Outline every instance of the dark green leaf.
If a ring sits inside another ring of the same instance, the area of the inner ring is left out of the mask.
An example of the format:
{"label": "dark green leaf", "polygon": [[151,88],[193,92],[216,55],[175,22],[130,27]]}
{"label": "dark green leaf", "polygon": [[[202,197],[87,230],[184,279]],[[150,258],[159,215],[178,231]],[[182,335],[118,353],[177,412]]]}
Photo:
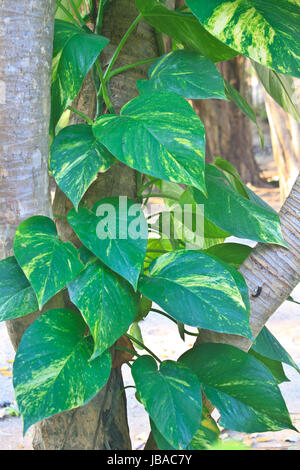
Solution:
{"label": "dark green leaf", "polygon": [[218,244],[211,247],[206,250],[207,253],[212,255],[231,265],[232,266],[237,269],[242,264],[252,251],[252,248],[246,245],[235,243],[221,243],[223,244]]}
{"label": "dark green leaf", "polygon": [[286,111],[300,124],[300,121],[299,90],[296,89],[295,83],[292,77],[286,76],[278,72],[269,69],[253,61],[253,65],[257,74],[265,89],[272,98]]}
{"label": "dark green leaf", "polygon": [[288,353],[279,342],[265,326],[256,339],[252,346],[252,350],[261,355],[270,359],[277,361],[282,362],[292,367],[300,373],[300,369]]}
{"label": "dark green leaf", "polygon": [[161,90],[167,90],[189,99],[207,99],[212,98],[226,100],[224,85],[224,80],[213,62],[198,53],[184,50],[170,52],[170,53],[159,58],[149,69],[149,80],[139,80],[137,83],[138,90],[143,93]]}
{"label": "dark green leaf", "polygon": [[252,349],[249,349],[249,354],[256,358],[259,361],[269,369],[277,383],[279,384],[290,381],[286,376],[281,362],[270,359],[261,355],[257,353]]}
{"label": "dark green leaf", "polygon": [[118,276],[107,268],[95,257],[92,255],[90,260],[83,271],[68,285],[68,289],[71,301],[75,304],[82,314],[89,328],[94,340],[95,345],[92,359],[98,357],[125,333],[135,318],[137,307],[137,299],[131,286],[123,279]]}
{"label": "dark green leaf", "polygon": [[14,243],[14,252],[18,262],[33,288],[36,294],[40,308],[69,282],[77,276],[83,267],[79,259],[78,253],[75,247],[69,242],[62,242],[57,235],[56,227],[53,221],[47,217],[41,216],[34,216],[21,223],[16,232]]}
{"label": "dark green leaf", "polygon": [[278,386],[270,371],[252,356],[232,346],[221,344],[200,344],[181,356],[180,361],[193,370],[203,385],[206,396],[219,411],[221,415],[220,424],[226,428],[249,433],[281,430],[282,429],[294,429]]}
{"label": "dark green leaf", "polygon": [[50,163],[50,168],[57,183],[60,188],[72,202],[76,209],[81,199],[88,188],[97,176],[98,172],[104,172],[110,168],[116,159],[96,140],[93,134],[91,126],[80,124],[66,127],[55,138],[51,148]]}
{"label": "dark green leaf", "polygon": [[139,276],[143,263],[146,252],[148,231],[147,223],[139,205],[126,198],[123,206],[118,197],[113,197],[100,200],[93,206],[92,211],[80,206],[78,212],[71,210],[68,215],[68,221],[83,244],[106,265],[111,269],[126,279],[136,288]]}
{"label": "dark green leaf", "polygon": [[256,126],[260,137],[262,147],[264,148],[264,135],[258,124],[255,112],[254,110],[241,94],[227,81],[225,79],[225,89],[227,97],[233,101],[247,117],[249,117]]}
{"label": "dark green leaf", "polygon": [[240,53],[268,67],[283,73],[300,77],[300,69],[299,65],[300,57],[300,7],[299,0],[208,0],[204,3],[197,0],[187,0],[186,3],[205,29],[218,39]]}
{"label": "dark green leaf", "polygon": [[246,284],[242,276],[230,266],[203,252],[182,250],[162,255],[150,266],[149,277],[143,276],[139,284],[139,290],[146,296],[158,304],[178,321],[188,325],[220,332],[235,334],[247,337],[252,337],[249,324],[249,303]]}
{"label": "dark green leaf", "polygon": [[93,351],[93,342],[91,337],[85,337],[86,325],[78,313],[62,309],[48,311],[37,319],[25,332],[16,356],[13,369],[13,377],[16,399],[24,421],[24,433],[32,424],[61,412],[82,406],[89,402],[107,382],[111,368],[111,358],[109,350],[94,361],[88,361]]}
{"label": "dark green leaf", "polygon": [[131,370],[136,386],[138,397],[154,422],[159,431],[168,442],[177,449],[184,449],[193,437],[199,426],[201,421],[202,407],[201,386],[197,378],[193,372],[181,364],[171,361],[165,361],[160,364],[160,370],[157,369],[157,365],[153,358],[149,356],[141,356],[134,363]]}
{"label": "dark green leaf", "polygon": [[90,33],[68,22],[60,20],[55,21],[54,45],[53,58],[54,56],[53,66],[51,92],[51,120],[50,125],[51,133],[54,134],[55,128],[62,113],[78,94],[85,77],[99,55],[101,50],[108,44],[109,40],[99,35]]}
{"label": "dark green leaf", "polygon": [[190,190],[196,203],[204,205],[205,214],[206,218],[222,229],[237,237],[259,241],[265,243],[272,243],[287,246],[282,237],[280,219],[276,212],[265,203],[258,203],[258,198],[253,196],[252,200],[247,199],[236,192],[223,173],[210,165],[206,165],[206,183],[208,198],[204,197],[201,192],[192,187]]}
{"label": "dark green leaf", "polygon": [[180,12],[168,9],[163,3],[156,0],[136,0],[137,7],[149,23],[159,31],[174,39],[189,49],[199,52],[215,62],[227,60],[235,56],[237,53],[216,39],[203,28],[192,14],[184,12]]}
{"label": "dark green leaf", "polygon": [[0,321],[4,321],[24,316],[37,310],[38,310],[38,303],[34,292],[23,272],[13,256],[0,261]]}
{"label": "dark green leaf", "polygon": [[132,168],[148,175],[174,182],[189,184],[205,192],[204,179],[205,133],[203,124],[186,100],[174,93],[161,91],[143,94],[126,104],[121,111],[121,116],[111,115],[103,115],[95,122],[93,129],[95,136],[116,158]]}
{"label": "dark green leaf", "polygon": [[[208,415],[207,411],[203,406],[202,416],[202,420],[199,428],[193,438],[191,442],[186,448],[185,450],[207,450],[218,441],[218,437],[220,432],[214,420],[210,416],[206,417],[205,414]],[[177,450],[167,442],[165,438],[161,434],[158,430],[154,422],[150,418],[151,429],[155,440],[160,450]]]}

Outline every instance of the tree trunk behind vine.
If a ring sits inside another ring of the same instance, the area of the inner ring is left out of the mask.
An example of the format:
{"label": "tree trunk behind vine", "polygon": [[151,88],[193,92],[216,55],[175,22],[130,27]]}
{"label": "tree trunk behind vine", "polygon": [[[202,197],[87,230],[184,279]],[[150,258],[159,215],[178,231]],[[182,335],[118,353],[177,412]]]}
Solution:
{"label": "tree trunk behind vine", "polygon": [[278,171],[280,187],[281,200],[283,203],[290,191],[297,177],[300,167],[300,126],[292,116],[285,111],[267,94],[265,94],[265,102],[270,128],[273,153]]}
{"label": "tree trunk behind vine", "polygon": [[[259,169],[254,157],[250,121],[233,102],[229,101],[213,100],[193,100],[193,107],[204,123],[206,131],[207,143],[206,149],[208,162],[214,157],[221,157],[231,162],[237,169],[245,183],[251,182],[254,186],[261,184],[259,173]],[[231,60],[219,64],[219,68],[224,78],[246,98],[247,96],[247,78],[245,68],[245,59],[242,55]]]}

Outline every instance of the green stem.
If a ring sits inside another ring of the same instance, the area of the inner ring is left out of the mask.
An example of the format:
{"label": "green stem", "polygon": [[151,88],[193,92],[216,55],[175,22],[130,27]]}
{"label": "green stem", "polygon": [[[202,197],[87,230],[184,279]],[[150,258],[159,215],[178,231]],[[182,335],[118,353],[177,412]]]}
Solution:
{"label": "green stem", "polygon": [[[173,322],[177,324],[177,321],[165,312],[162,311],[158,309],[152,308],[151,307],[151,311],[157,313],[158,313],[164,316]],[[185,329],[184,328],[184,333],[191,336],[198,336],[198,333],[196,333],[190,332]]]}
{"label": "green stem", "polygon": [[104,2],[104,0],[100,0],[99,5],[97,17],[96,24],[96,33],[99,34],[101,33],[102,26],[103,20]]}
{"label": "green stem", "polygon": [[114,76],[120,74],[138,66],[146,64],[151,63],[158,59],[158,57],[153,57],[155,58],[146,59],[127,65],[116,69],[111,71],[107,77],[106,80],[107,81],[113,77]]}
{"label": "green stem", "polygon": [[124,35],[119,44],[110,61],[107,69],[104,75],[105,80],[109,75],[113,66],[117,59],[125,43],[130,35],[142,18],[142,14],[139,14],[127,31]]}
{"label": "green stem", "polygon": [[166,250],[159,250],[147,249],[146,252],[161,253],[163,253],[164,254],[169,252]]}
{"label": "green stem", "polygon": [[143,342],[141,342],[135,338],[131,335],[127,333],[126,332],[125,336],[140,346],[144,349],[151,355],[152,355],[154,359],[156,359],[160,364],[161,362],[161,361],[148,347],[147,348]]}
{"label": "green stem", "polygon": [[67,106],[69,107],[67,109],[78,115],[84,119],[89,125],[93,125],[93,121],[90,118],[80,111],[76,109],[71,106]]}
{"label": "green stem", "polygon": [[106,84],[104,78],[101,66],[99,60],[97,60],[95,64],[97,69],[101,85],[97,94],[98,97],[102,94],[105,104],[110,113],[114,113],[113,105],[110,100]]}
{"label": "green stem", "polygon": [[81,26],[85,26],[85,24],[73,0],[69,0],[70,5],[73,10],[75,15],[79,22]]}
{"label": "green stem", "polygon": [[177,324],[177,321],[165,312],[162,311],[154,308],[151,308],[152,313],[153,312],[158,313],[164,316],[173,322]]}
{"label": "green stem", "polygon": [[63,219],[67,220],[67,216],[62,215],[58,214],[53,214],[53,217],[57,219]]}
{"label": "green stem", "polygon": [[60,0],[56,0],[56,1],[58,5],[70,19],[73,23],[74,24],[78,27],[78,23],[73,16],[62,4]]}

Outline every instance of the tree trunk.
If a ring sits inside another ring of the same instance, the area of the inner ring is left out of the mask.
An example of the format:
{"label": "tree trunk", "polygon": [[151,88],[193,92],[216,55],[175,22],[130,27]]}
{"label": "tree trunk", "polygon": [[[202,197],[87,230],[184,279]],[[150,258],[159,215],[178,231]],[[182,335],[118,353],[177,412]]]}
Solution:
{"label": "tree trunk", "polygon": [[[289,247],[289,249],[281,247],[277,245],[269,245],[258,243],[250,255],[245,261],[240,269],[241,274],[245,277],[249,290],[251,311],[250,316],[250,323],[254,338],[256,338],[270,317],[287,298],[298,284],[300,280],[300,220],[298,215],[300,212],[300,175],[298,175],[296,182],[290,194],[284,204],[279,214],[281,219],[283,236]],[[230,344],[246,351],[251,347],[251,342],[244,338],[237,336],[220,334],[205,330],[202,330],[197,342],[214,342]],[[260,292],[259,296],[255,295]]]}
{"label": "tree trunk", "polygon": [[[124,387],[120,367],[113,369],[108,383],[90,403],[83,407],[57,415],[40,423],[36,428],[34,443],[35,449],[96,449],[100,450],[131,449],[127,419],[126,398],[125,393],[121,393]],[[121,163],[116,163],[109,171],[99,176],[86,193],[84,200],[89,207],[103,197],[126,195],[132,199],[136,199],[136,175],[134,171]],[[110,5],[104,19],[102,34],[110,39],[110,45],[102,52],[102,65],[106,65],[120,40],[139,12],[135,9],[135,0],[113,0]],[[155,36],[152,29],[145,22],[141,22],[128,40],[115,66],[117,68],[147,58],[155,57],[158,53]],[[136,80],[146,77],[146,67],[141,67],[113,78],[110,89],[112,101],[118,113],[122,106],[136,95],[137,91],[135,86]],[[74,107],[93,118],[96,110],[96,97],[92,74],[88,74]],[[72,206],[70,202],[59,189],[57,189],[53,207],[53,214],[66,215]],[[58,218],[56,221],[60,235],[78,245],[79,241],[70,227],[63,219]],[[71,122],[81,122],[77,115]]]}
{"label": "tree trunk", "polygon": [[[212,100],[193,100],[193,107],[204,123],[206,131],[207,141],[206,149],[208,161],[215,157],[221,157],[226,159],[234,165],[240,174],[244,183],[250,183],[257,185],[261,184],[259,173],[259,169],[254,157],[251,129],[251,125],[250,121],[234,103],[230,101]],[[242,55],[231,60],[219,64],[220,71],[226,80],[242,94],[245,98],[247,94],[247,78],[245,72],[245,59]]]}
{"label": "tree trunk", "polygon": [[15,2],[8,0],[0,0],[0,36],[1,40],[0,53],[0,209],[0,259],[4,258],[12,254],[12,246],[16,228],[25,219],[35,214],[51,215],[48,174],[48,135],[50,104],[50,89],[53,34],[53,22],[55,1],[26,0]]}
{"label": "tree trunk", "polygon": [[272,145],[274,158],[277,165],[279,176],[281,199],[283,203],[290,191],[297,177],[300,167],[300,126],[292,116],[285,111],[266,93],[265,96],[265,101],[268,118],[270,126]]}

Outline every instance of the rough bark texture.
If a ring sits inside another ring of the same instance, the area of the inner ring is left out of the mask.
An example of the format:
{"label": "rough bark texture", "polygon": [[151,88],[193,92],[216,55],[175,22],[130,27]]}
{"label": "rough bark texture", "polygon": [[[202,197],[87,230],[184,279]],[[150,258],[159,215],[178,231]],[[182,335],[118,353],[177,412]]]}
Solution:
{"label": "rough bark texture", "polygon": [[[95,449],[102,450],[131,449],[127,420],[126,403],[125,393],[120,393],[124,387],[120,368],[114,368],[112,372],[108,383],[89,404],[66,413],[62,413],[44,421],[35,428],[34,447],[38,449]],[[109,171],[99,176],[86,193],[84,200],[90,207],[98,200],[104,197],[123,195],[136,199],[136,176],[134,171],[121,163],[117,163]],[[118,43],[138,13],[136,9],[134,0],[113,0],[106,13],[103,26],[102,34],[110,39],[110,46],[104,50],[101,57],[103,66],[107,64]],[[155,36],[152,29],[146,23],[141,22],[128,40],[115,66],[116,68],[146,58],[154,57],[158,54]],[[147,67],[140,67],[127,73],[114,77],[110,84],[111,97],[117,113],[122,106],[137,94],[135,84],[138,79],[145,78]],[[95,113],[96,101],[92,77],[90,73],[85,81],[79,96],[73,106],[93,118]],[[57,189],[53,207],[53,214],[66,215],[72,206],[70,202],[59,189]],[[59,232],[64,239],[71,240],[76,246],[80,243],[68,224],[62,218],[56,220]],[[80,122],[80,118],[76,116],[71,122]]]}
{"label": "rough bark texture", "polygon": [[265,101],[268,118],[270,126],[272,145],[274,158],[277,165],[279,177],[281,198],[282,202],[286,199],[297,177],[300,167],[300,126],[293,117],[286,112],[267,94],[265,94]]}
{"label": "rough bark texture", "polygon": [[[11,255],[14,236],[17,227],[24,219],[37,214],[51,216],[48,171],[48,133],[50,110],[50,88],[54,16],[55,0],[41,2],[34,0],[12,2],[8,0],[0,0],[0,162],[0,260]],[[24,330],[39,315],[39,311],[22,319],[6,322],[14,348],[16,349]],[[50,303],[55,305],[56,300]]]}
{"label": "rough bark texture", "polygon": [[[232,163],[237,169],[245,183],[249,182],[255,185],[262,184],[259,175],[259,169],[254,157],[250,121],[233,102],[229,101],[211,100],[193,100],[193,107],[204,123],[206,128],[207,144],[206,148],[208,161],[214,157],[221,157],[226,159]],[[240,92],[242,96],[246,97],[246,93],[247,85],[245,73],[245,58],[241,55],[229,61],[225,62],[219,64],[220,71],[226,80]]]}
{"label": "rough bark texture", "polygon": [[15,231],[20,222],[35,214],[50,215],[51,211],[49,198],[48,165],[48,136],[50,101],[50,88],[53,33],[53,23],[55,0],[40,1],[34,0],[18,1],[0,0],[0,164],[0,259],[10,256]]}
{"label": "rough bark texture", "polygon": [[[289,249],[274,245],[257,244],[251,254],[241,267],[240,271],[246,279],[249,291],[251,308],[250,321],[251,327],[254,337],[256,337],[270,317],[290,294],[300,281],[300,240],[299,236],[300,230],[300,174],[291,192],[280,212],[283,236],[289,247]],[[251,342],[242,337],[229,335],[219,334],[203,329],[197,342],[215,342],[233,345],[246,351],[250,348]],[[262,291],[258,297],[253,297],[257,292],[259,287]]]}

